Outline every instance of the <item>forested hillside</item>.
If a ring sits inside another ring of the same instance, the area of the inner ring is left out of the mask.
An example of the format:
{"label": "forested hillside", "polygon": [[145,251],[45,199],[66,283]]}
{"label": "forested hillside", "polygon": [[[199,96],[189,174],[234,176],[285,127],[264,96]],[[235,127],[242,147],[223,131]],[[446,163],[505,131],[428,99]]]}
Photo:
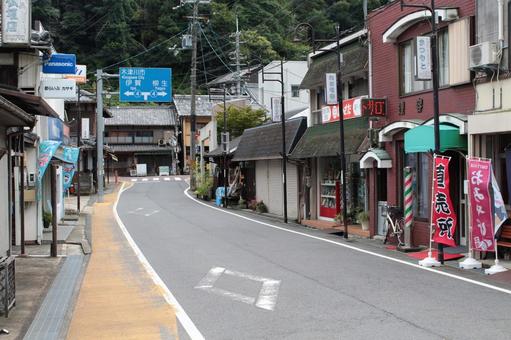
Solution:
{"label": "forested hillside", "polygon": [[[55,47],[61,52],[77,54],[79,63],[86,63],[91,70],[124,61],[122,66],[169,66],[174,68],[175,86],[185,92],[188,85],[190,62],[190,51],[180,50],[182,34],[189,32],[189,22],[186,16],[192,15],[190,6],[173,9],[179,4],[179,0],[88,0],[84,2],[68,0],[33,0],[33,19],[42,21],[43,25],[53,33]],[[199,82],[203,83],[227,72],[232,62],[229,54],[234,48],[234,40],[231,35],[235,30],[235,20],[237,14],[242,35],[244,57],[248,63],[256,57],[268,61],[279,57],[303,59],[309,49],[306,45],[293,43],[294,29],[298,23],[307,22],[314,25],[317,37],[332,37],[334,33],[334,23],[339,23],[342,30],[363,25],[363,0],[250,0],[213,0],[211,5],[201,5],[200,14],[204,17],[201,28],[198,54],[199,58]],[[369,0],[369,8],[375,8],[389,1],[385,0]]]}

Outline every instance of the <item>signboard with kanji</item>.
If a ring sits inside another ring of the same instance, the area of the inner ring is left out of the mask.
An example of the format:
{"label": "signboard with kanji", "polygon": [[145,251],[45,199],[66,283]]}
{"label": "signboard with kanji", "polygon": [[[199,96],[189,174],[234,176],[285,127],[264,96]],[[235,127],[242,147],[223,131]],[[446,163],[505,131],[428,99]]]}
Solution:
{"label": "signboard with kanji", "polygon": [[1,4],[2,9],[1,14],[1,35],[2,37],[0,45],[30,45],[31,23],[31,1],[27,0],[3,0]]}
{"label": "signboard with kanji", "polygon": [[449,185],[450,181],[449,174],[449,165],[451,158],[443,156],[435,155],[434,158],[434,165],[432,199],[432,220],[431,222],[435,229],[433,240],[437,244],[439,243],[454,247],[456,246],[455,235],[457,223],[457,217],[451,199]]}
{"label": "signboard with kanji", "polygon": [[119,77],[120,87],[120,102],[172,102],[172,69],[168,68],[120,68]]}
{"label": "signboard with kanji", "polygon": [[471,238],[473,249],[479,251],[495,251],[494,236],[494,227],[492,202],[490,192],[491,168],[491,160],[470,158],[467,160],[468,174],[468,195],[470,207],[469,213],[472,227]]}

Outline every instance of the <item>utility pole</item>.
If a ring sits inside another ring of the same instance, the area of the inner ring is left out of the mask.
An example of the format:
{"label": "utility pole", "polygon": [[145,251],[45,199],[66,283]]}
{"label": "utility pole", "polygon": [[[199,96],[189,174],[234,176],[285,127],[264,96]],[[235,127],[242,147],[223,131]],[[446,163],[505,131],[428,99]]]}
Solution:
{"label": "utility pole", "polygon": [[190,145],[190,187],[192,191],[195,191],[196,187],[195,169],[194,169],[196,158],[196,135],[196,103],[197,81],[196,77],[197,71],[197,21],[199,4],[199,0],[195,0],[193,4],[192,31],[192,52],[191,75],[191,105],[190,122],[191,126]]}
{"label": "utility pole", "polygon": [[80,182],[81,168],[81,158],[82,154],[81,145],[82,125],[81,108],[81,104],[80,102],[81,98],[81,94],[80,87],[81,86],[77,85],[77,102],[78,106],[77,113],[78,125],[77,130],[77,146],[79,150],[76,175],[77,173],[77,212],[80,213],[81,207],[81,186]]}
{"label": "utility pole", "polygon": [[98,69],[96,73],[97,89],[96,88],[97,102],[97,110],[96,115],[97,123],[96,121],[97,128],[96,137],[97,159],[97,178],[98,198],[98,202],[100,203],[104,202],[104,187],[103,183],[104,169],[104,157],[103,153],[104,143],[104,130],[103,107],[103,69]]}
{"label": "utility pole", "polygon": [[228,198],[227,194],[228,186],[228,176],[227,155],[229,152],[229,144],[227,130],[227,118],[226,95],[226,89],[224,84],[223,91],[223,136],[222,141],[224,145],[222,146],[224,150],[223,153],[223,165],[224,187],[224,208],[227,208],[228,204]]}
{"label": "utility pole", "polygon": [[[438,46],[437,42],[438,38],[437,20],[435,0],[430,0],[430,6],[425,5],[405,4],[404,0],[400,0],[401,8],[408,7],[425,9],[431,12],[431,25],[432,29],[431,40],[432,74],[433,90],[434,123],[434,142],[435,148],[434,153],[439,155],[441,150],[440,137],[440,122],[439,115],[440,117],[439,100],[439,85],[438,62],[439,57],[438,54]],[[444,264],[444,245],[438,242],[438,261],[442,264]],[[433,221],[429,222],[433,224]]]}
{"label": "utility pole", "polygon": [[[262,69],[263,83],[267,81],[279,82],[281,85],[281,108],[282,142],[282,175],[284,212],[284,222],[288,223],[287,195],[287,157],[286,138],[285,115],[285,91],[284,74],[283,65],[285,61],[281,60],[280,65],[280,72],[264,72],[264,65]],[[280,75],[280,79],[267,79],[264,75]]]}
{"label": "utility pole", "polygon": [[236,42],[236,84],[237,88],[236,93],[239,98],[241,95],[241,68],[240,61],[241,63],[240,46],[240,38],[241,34],[239,30],[239,23],[237,15],[236,18],[236,36],[235,34]]}

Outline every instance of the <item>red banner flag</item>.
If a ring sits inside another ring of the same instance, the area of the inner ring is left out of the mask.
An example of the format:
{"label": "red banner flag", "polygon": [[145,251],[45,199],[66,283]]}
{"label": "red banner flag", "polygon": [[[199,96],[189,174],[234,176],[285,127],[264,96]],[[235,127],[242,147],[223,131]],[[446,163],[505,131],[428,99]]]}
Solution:
{"label": "red banner flag", "polygon": [[432,195],[432,220],[431,222],[435,229],[433,240],[437,244],[439,243],[454,247],[457,246],[454,237],[456,229],[457,217],[452,204],[449,188],[449,167],[450,157],[440,156],[434,155],[434,162],[433,186]]}
{"label": "red banner flag", "polygon": [[468,169],[469,193],[468,192],[470,207],[470,218],[472,230],[471,239],[473,249],[479,251],[495,251],[494,236],[493,208],[490,193],[491,169],[491,161],[480,159],[468,159],[467,162]]}

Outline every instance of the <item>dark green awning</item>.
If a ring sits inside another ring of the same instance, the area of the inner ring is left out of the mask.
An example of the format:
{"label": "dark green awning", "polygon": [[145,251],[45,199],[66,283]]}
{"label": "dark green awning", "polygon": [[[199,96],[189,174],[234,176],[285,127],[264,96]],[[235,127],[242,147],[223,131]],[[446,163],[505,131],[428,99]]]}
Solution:
{"label": "dark green awning", "polygon": [[[307,129],[295,148],[290,157],[294,159],[337,156],[340,152],[340,129],[339,122],[316,125]],[[347,155],[354,155],[366,136],[368,128],[368,117],[362,117],[358,118],[350,119],[344,121],[345,141],[345,151]]]}
{"label": "dark green awning", "polygon": [[[404,134],[405,146],[405,153],[425,152],[429,152],[435,149],[434,138],[434,129],[433,125],[422,125],[408,131]],[[467,150],[467,137],[460,135],[459,128],[444,124],[440,124],[440,151],[442,152],[448,150]]]}

